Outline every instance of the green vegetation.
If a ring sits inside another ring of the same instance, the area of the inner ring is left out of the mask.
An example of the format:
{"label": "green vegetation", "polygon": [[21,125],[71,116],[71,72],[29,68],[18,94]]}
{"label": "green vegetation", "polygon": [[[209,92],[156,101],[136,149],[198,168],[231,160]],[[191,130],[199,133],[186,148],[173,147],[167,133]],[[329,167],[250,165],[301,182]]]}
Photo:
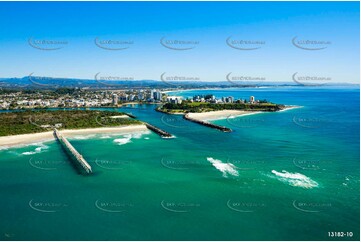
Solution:
{"label": "green vegetation", "polygon": [[136,124],[141,124],[142,122],[128,118],[111,118],[117,116],[124,115],[124,113],[105,111],[84,111],[86,110],[47,111],[41,110],[43,111],[26,111],[22,112],[0,113],[0,136],[16,135],[21,134],[35,133],[47,131],[52,129],[52,127],[57,126],[59,130],[64,129],[72,129],[91,128],[111,126],[129,125]]}
{"label": "green vegetation", "polygon": [[282,110],[285,106],[268,102],[262,102],[253,104],[249,103],[225,103],[220,104],[204,102],[196,102],[184,101],[180,104],[167,103],[162,106],[157,110],[160,111],[170,113],[178,113],[195,112],[195,113],[199,112],[203,112],[223,110],[235,110],[256,111],[268,111],[270,112]]}

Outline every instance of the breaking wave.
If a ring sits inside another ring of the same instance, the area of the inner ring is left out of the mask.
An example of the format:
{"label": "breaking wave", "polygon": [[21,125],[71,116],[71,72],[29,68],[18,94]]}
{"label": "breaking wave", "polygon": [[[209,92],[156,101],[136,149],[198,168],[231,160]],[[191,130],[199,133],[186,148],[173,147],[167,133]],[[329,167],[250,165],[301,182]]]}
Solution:
{"label": "breaking wave", "polygon": [[316,187],[320,186],[319,185],[317,182],[306,176],[302,174],[298,173],[291,173],[284,170],[281,171],[283,172],[279,172],[275,170],[271,170],[274,175],[269,176],[272,178],[275,178],[282,182],[283,182],[292,186],[305,188],[310,189]]}
{"label": "breaking wave", "polygon": [[120,144],[118,145],[123,145],[131,142],[131,137],[132,139],[131,135],[128,135],[123,138],[115,139],[114,138],[114,142]]}
{"label": "breaking wave", "polygon": [[77,135],[70,138],[68,139],[79,140],[85,140],[90,139],[96,136],[97,135],[92,134],[90,135]]}
{"label": "breaking wave", "polygon": [[44,150],[49,148],[49,147],[43,144],[39,144],[37,145],[41,145],[33,150],[35,151],[31,151],[23,152],[22,155],[31,155],[35,154],[40,153]]}
{"label": "breaking wave", "polygon": [[118,144],[118,145],[122,145],[132,142],[131,140],[134,139],[141,139],[143,135],[148,134],[151,132],[141,132],[137,133],[134,133],[121,135],[124,137],[115,139],[112,141]]}
{"label": "breaking wave", "polygon": [[212,158],[213,157],[208,157],[207,160],[218,170],[222,172],[223,176],[227,178],[229,174],[230,175],[235,176],[239,176],[239,174],[237,170],[236,171],[237,167],[231,163],[224,163],[220,160]]}

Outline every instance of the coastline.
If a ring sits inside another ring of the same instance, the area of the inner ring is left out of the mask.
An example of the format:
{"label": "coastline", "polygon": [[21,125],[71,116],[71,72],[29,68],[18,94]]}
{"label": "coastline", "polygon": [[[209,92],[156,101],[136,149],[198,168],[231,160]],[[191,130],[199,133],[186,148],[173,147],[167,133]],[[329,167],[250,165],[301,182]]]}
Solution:
{"label": "coastline", "polygon": [[[262,113],[266,113],[263,111],[254,111],[234,110],[221,110],[219,111],[214,111],[199,113],[188,113],[189,117],[195,119],[202,121],[206,121],[219,120],[236,117],[243,116],[252,115]],[[287,106],[283,109],[276,112],[281,112],[289,110],[298,108],[302,108],[302,106],[297,106],[289,105],[291,106]]]}
{"label": "coastline", "polygon": [[[53,133],[53,131],[49,131],[45,132],[26,134],[7,136],[0,136],[0,148],[9,148],[14,147],[31,144],[33,143],[44,142],[55,140]],[[121,133],[142,131],[146,131],[148,130],[146,126],[142,124],[143,125],[135,125],[112,127],[91,128],[85,129],[71,129],[59,130],[61,134],[62,134],[68,138],[78,135],[86,134],[86,135],[90,134],[117,133]]]}
{"label": "coastline", "polygon": [[241,116],[253,114],[260,113],[259,111],[253,111],[233,110],[221,110],[219,111],[214,111],[199,113],[188,113],[189,117],[195,119],[203,121],[208,121],[215,120],[226,119],[231,116]]}

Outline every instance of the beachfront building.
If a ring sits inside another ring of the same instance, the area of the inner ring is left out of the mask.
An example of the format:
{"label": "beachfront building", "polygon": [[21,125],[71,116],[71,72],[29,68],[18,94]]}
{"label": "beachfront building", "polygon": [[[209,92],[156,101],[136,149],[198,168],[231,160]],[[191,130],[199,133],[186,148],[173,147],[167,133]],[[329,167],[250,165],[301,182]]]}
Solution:
{"label": "beachfront building", "polygon": [[129,99],[129,95],[125,94],[124,94],[118,98],[120,99],[118,100],[123,101],[128,101]]}
{"label": "beachfront building", "polygon": [[180,96],[168,96],[167,98],[167,102],[175,104],[181,104],[182,102],[182,97]]}
{"label": "beachfront building", "polygon": [[154,99],[157,100],[161,100],[162,96],[160,91],[157,90],[154,94]]}
{"label": "beachfront building", "polygon": [[156,100],[157,101],[161,100],[161,92],[155,89],[152,89],[150,93],[150,97],[152,100]]}
{"label": "beachfront building", "polygon": [[129,96],[129,101],[134,101],[136,98],[137,97],[133,94],[132,94],[130,95]]}
{"label": "beachfront building", "polygon": [[117,94],[113,94],[112,99],[112,103],[113,105],[117,105],[118,103],[118,95]]}
{"label": "beachfront building", "polygon": [[250,96],[250,100],[249,98],[250,102],[250,103],[254,103],[255,101],[255,97],[254,96]]}
{"label": "beachfront building", "polygon": [[150,100],[154,101],[152,100],[156,99],[154,97],[154,95],[156,91],[157,90],[153,89],[150,91]]}

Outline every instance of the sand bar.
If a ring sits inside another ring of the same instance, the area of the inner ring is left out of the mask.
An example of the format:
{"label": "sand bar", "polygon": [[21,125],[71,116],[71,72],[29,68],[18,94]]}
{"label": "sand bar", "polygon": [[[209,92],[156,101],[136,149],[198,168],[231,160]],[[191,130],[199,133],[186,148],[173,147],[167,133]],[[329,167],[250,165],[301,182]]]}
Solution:
{"label": "sand bar", "polygon": [[[142,131],[148,131],[147,127],[144,125],[128,125],[130,126],[107,127],[96,128],[84,129],[77,129],[59,130],[61,134],[62,134],[66,137],[70,137],[78,135],[100,134],[111,133],[115,134],[118,133],[122,133]],[[4,146],[5,147],[11,147],[23,145],[30,144],[38,142],[43,142],[47,141],[54,140],[53,131],[49,131],[45,132],[28,134],[25,134],[9,136],[0,136],[0,147]]]}
{"label": "sand bar", "polygon": [[[262,111],[253,111],[235,110],[222,110],[218,111],[214,111],[199,113],[189,113],[188,117],[195,119],[204,121],[217,120],[222,119],[226,119],[230,117],[244,116],[249,115],[260,113],[262,113]],[[301,106],[287,106],[283,109],[279,111],[284,111],[297,108],[301,108]]]}
{"label": "sand bar", "polygon": [[205,121],[210,120],[225,119],[231,116],[240,116],[258,113],[260,113],[261,112],[253,111],[233,110],[222,110],[218,111],[214,111],[199,113],[189,113],[188,117],[195,119]]}

